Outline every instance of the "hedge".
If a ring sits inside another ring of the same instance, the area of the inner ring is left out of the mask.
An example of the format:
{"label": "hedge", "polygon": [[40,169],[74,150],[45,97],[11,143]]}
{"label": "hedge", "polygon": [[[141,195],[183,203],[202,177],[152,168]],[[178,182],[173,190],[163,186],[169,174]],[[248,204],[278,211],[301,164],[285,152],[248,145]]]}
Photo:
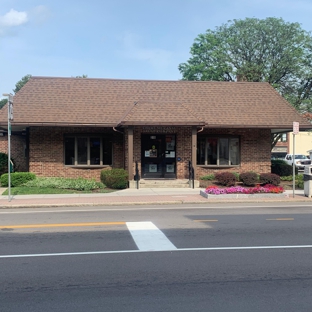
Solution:
{"label": "hedge", "polygon": [[221,172],[223,173],[218,173],[215,175],[215,179],[222,185],[227,186],[234,186],[237,180],[236,175],[231,172]]}
{"label": "hedge", "polygon": [[[271,172],[280,176],[288,176],[293,175],[293,167],[283,160],[272,160],[271,163]],[[297,176],[298,172],[298,169],[299,168],[295,167],[295,173]]]}
{"label": "hedge", "polygon": [[259,183],[259,178],[257,173],[253,172],[245,172],[240,174],[240,179],[243,183],[244,185],[249,186],[253,186],[258,183]]}
{"label": "hedge", "polygon": [[102,170],[101,173],[101,182],[105,184],[107,188],[118,189],[124,189],[128,187],[128,173],[127,171],[123,169],[115,168],[116,169],[106,170]]}
{"label": "hedge", "polygon": [[272,173],[261,173],[260,176],[259,181],[260,179],[260,184],[266,185],[264,184],[270,184],[276,186],[278,186],[280,183],[280,176],[277,175]]}
{"label": "hedge", "polygon": [[[21,185],[31,180],[34,180],[36,177],[36,175],[32,173],[28,172],[15,172],[17,173],[12,173],[10,174],[11,180],[11,185],[12,187],[16,187]],[[0,181],[2,187],[7,187],[8,185],[8,173],[6,173],[2,175],[1,174]]]}

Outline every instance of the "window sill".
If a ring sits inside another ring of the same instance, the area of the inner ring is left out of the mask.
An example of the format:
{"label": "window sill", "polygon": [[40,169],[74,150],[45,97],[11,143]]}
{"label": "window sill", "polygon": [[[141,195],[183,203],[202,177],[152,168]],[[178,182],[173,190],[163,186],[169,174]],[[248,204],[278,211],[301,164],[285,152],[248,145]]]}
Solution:
{"label": "window sill", "polygon": [[63,165],[68,168],[83,169],[96,169],[103,168],[112,167],[112,165]]}
{"label": "window sill", "polygon": [[237,168],[241,166],[239,165],[196,165],[197,167],[206,168]]}

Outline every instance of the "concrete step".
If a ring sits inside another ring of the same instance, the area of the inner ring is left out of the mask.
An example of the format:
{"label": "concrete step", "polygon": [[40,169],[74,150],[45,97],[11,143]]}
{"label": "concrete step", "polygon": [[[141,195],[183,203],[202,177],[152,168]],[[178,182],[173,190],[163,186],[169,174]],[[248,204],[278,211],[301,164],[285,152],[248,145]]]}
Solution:
{"label": "concrete step", "polygon": [[188,188],[190,187],[189,182],[190,181],[186,179],[180,180],[173,179],[173,180],[158,179],[154,180],[150,179],[141,179],[140,182],[140,188]]}

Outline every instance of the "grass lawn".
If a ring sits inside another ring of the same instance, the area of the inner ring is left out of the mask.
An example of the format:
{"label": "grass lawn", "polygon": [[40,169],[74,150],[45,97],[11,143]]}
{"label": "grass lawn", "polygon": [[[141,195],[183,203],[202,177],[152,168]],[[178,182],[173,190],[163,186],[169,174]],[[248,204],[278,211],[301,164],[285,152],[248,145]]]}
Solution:
{"label": "grass lawn", "polygon": [[[11,187],[11,195],[31,195],[52,194],[71,194],[92,193],[109,193],[114,191],[115,190],[107,189],[102,189],[94,191],[95,192],[89,191],[81,191],[66,189],[51,188],[35,187]],[[8,195],[8,189],[2,194],[3,195]]]}

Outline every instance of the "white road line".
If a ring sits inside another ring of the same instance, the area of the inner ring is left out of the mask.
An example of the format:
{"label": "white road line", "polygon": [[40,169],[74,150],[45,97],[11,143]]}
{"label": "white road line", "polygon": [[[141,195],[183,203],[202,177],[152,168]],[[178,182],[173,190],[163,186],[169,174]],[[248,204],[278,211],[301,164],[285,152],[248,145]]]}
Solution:
{"label": "white road line", "polygon": [[166,250],[134,250],[100,251],[83,252],[61,253],[35,254],[31,254],[9,255],[0,255],[0,259],[11,258],[39,257],[67,256],[93,255],[108,254],[115,254],[136,253],[159,252],[159,251],[164,252],[171,251],[169,252],[182,251],[186,252],[191,251],[224,251],[241,250],[245,250],[278,249],[291,249],[298,248],[296,249],[305,248],[312,248],[312,245],[299,245],[297,246],[261,246],[239,247],[219,247],[197,248],[183,248],[179,249],[175,248]]}
{"label": "white road line", "polygon": [[139,250],[144,251],[156,251],[171,250],[175,250],[176,248],[160,230],[151,222],[125,222],[131,234],[133,239],[137,246]]}

